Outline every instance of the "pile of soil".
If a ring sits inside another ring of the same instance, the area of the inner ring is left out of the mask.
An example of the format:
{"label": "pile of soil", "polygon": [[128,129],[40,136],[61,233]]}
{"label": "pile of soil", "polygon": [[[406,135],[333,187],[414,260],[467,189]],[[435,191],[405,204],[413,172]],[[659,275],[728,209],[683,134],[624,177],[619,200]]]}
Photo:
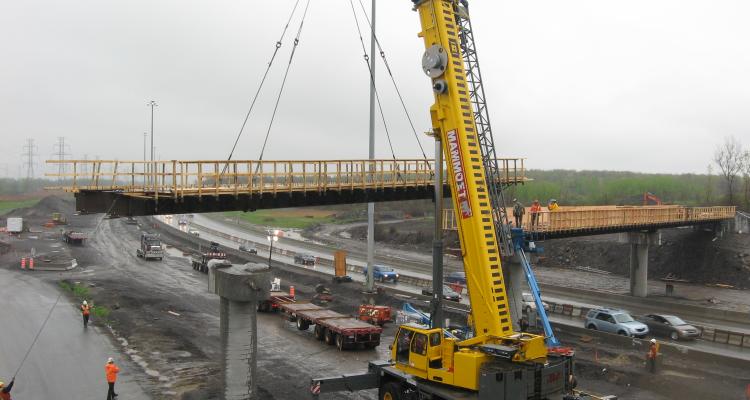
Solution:
{"label": "pile of soil", "polygon": [[[750,234],[727,234],[723,237],[717,237],[714,232],[689,228],[662,229],[662,244],[658,246],[651,246],[649,250],[649,279],[660,279],[668,276],[696,283],[715,284],[723,284],[745,289],[750,288]],[[597,269],[624,276],[629,276],[630,244],[618,242],[618,235],[603,235],[578,238],[560,239],[544,242],[544,264],[555,267]]]}

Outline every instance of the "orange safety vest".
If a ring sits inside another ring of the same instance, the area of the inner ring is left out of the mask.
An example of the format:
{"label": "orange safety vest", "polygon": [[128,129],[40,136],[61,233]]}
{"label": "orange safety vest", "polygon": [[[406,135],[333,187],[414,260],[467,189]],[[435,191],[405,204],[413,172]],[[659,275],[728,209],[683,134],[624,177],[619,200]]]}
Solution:
{"label": "orange safety vest", "polygon": [[85,316],[89,315],[90,313],[90,306],[86,305],[81,305],[82,314]]}
{"label": "orange safety vest", "polygon": [[112,383],[116,382],[117,376],[120,370],[119,369],[115,364],[109,364],[109,363],[105,366],[105,370],[107,381],[108,383]]}
{"label": "orange safety vest", "polygon": [[539,213],[541,210],[541,205],[537,204],[533,204],[530,208],[530,213]]}
{"label": "orange safety vest", "polygon": [[656,359],[658,351],[658,346],[655,344],[651,344],[649,349],[648,358],[651,359]]}

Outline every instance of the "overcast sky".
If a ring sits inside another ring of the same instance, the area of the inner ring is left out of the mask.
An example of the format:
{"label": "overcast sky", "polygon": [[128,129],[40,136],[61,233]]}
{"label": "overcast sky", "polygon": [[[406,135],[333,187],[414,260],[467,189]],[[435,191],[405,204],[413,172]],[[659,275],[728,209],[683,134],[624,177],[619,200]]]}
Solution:
{"label": "overcast sky", "polygon": [[[680,173],[705,171],[714,149],[724,136],[733,135],[750,145],[750,2],[745,0],[605,1],[519,1],[473,0],[471,11],[498,154],[526,157],[528,168],[598,169]],[[37,140],[39,160],[50,158],[57,136],[64,136],[74,158],[142,159],[143,133],[149,129],[148,100],[156,100],[155,153],[163,159],[225,159],[295,0],[191,1],[22,0],[0,2],[0,128],[2,155],[0,175],[17,173],[25,138]],[[312,0],[264,159],[349,159],[367,156],[369,79],[348,0]],[[379,0],[377,18],[379,35],[418,132],[427,131],[432,93],[420,66],[422,50],[418,20],[408,0]],[[297,27],[302,1],[234,158],[257,159]],[[397,157],[418,157],[421,153],[381,62],[377,67],[378,84]],[[378,125],[377,156],[391,158],[382,126]],[[433,144],[420,134],[430,157]]]}

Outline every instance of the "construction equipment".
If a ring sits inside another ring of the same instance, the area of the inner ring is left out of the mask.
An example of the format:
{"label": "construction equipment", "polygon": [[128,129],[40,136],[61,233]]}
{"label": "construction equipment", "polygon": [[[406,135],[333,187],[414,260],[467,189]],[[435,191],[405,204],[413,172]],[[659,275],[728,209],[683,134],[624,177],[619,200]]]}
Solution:
{"label": "construction equipment", "polygon": [[446,400],[469,399],[543,399],[571,392],[573,388],[573,355],[571,351],[548,351],[544,336],[515,331],[501,264],[501,245],[505,256],[513,255],[517,248],[513,247],[502,195],[502,186],[496,184],[497,166],[494,162],[494,148],[468,10],[468,0],[412,0],[420,18],[426,51],[422,59],[422,69],[431,79],[435,102],[430,109],[434,136],[441,142],[443,153],[447,159],[447,173],[456,219],[471,308],[469,324],[474,336],[462,341],[441,328],[412,324],[401,325],[397,331],[388,361],[371,362],[367,374],[312,380],[311,393],[315,395],[331,391],[379,388],[381,399],[439,399]]}
{"label": "construction equipment", "polygon": [[66,225],[67,223],[67,219],[65,215],[59,212],[54,212],[53,214],[52,212],[52,217],[51,222],[55,225]]}
{"label": "construction equipment", "polygon": [[643,206],[651,205],[650,204],[650,202],[653,202],[653,204],[658,205],[662,205],[662,202],[660,198],[653,194],[649,192],[644,192],[643,197]]}
{"label": "construction equipment", "polygon": [[164,255],[164,251],[158,234],[153,234],[145,232],[141,234],[140,246],[137,250],[136,255],[140,258],[144,258],[145,260],[154,259],[162,260]]}
{"label": "construction equipment", "polygon": [[209,269],[209,260],[227,260],[227,254],[220,250],[219,244],[215,242],[211,242],[208,252],[201,253],[200,255],[194,255],[191,260],[193,270],[199,271],[203,273],[208,273]]}
{"label": "construction equipment", "polygon": [[339,250],[334,253],[334,275],[332,280],[337,283],[347,282],[351,282],[352,278],[347,274],[346,261],[346,251]]}

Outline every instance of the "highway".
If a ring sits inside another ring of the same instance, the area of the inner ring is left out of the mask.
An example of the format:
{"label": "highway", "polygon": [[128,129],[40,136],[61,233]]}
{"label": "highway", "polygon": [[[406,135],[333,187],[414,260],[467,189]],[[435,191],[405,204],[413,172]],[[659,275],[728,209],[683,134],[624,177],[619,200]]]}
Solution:
{"label": "highway", "polygon": [[[212,234],[201,229],[202,226],[229,234],[243,240],[259,243],[267,242],[266,237],[260,234],[216,221],[206,217],[196,215],[191,228],[199,231],[201,238],[212,241],[231,248],[237,248],[238,243]],[[671,343],[675,346],[718,354],[723,356],[746,360],[750,360],[750,349],[729,345],[699,340]],[[332,250],[327,251],[320,249],[321,245],[310,246],[308,242],[302,243],[294,239],[286,238],[275,243],[274,247],[290,251],[307,253],[317,256],[331,257]],[[381,285],[390,290],[413,296],[421,294],[421,288],[400,282],[396,284],[387,283]],[[562,297],[552,296],[546,296],[544,300],[564,304],[572,304],[590,307],[596,306],[585,301],[574,297],[575,290],[570,290],[571,296]],[[583,327],[583,321],[579,318],[551,314],[550,319],[554,324],[568,326]],[[160,216],[159,219],[177,230],[187,231],[187,227],[178,225],[177,218],[169,216]],[[317,271],[324,274],[333,275],[332,267],[318,266],[312,267],[299,265],[295,265],[300,268]],[[292,256],[278,254],[274,253],[273,260],[293,265],[294,261]],[[350,264],[365,265],[364,260],[349,257],[347,260]],[[353,274],[352,278],[358,282],[364,282],[364,276],[360,274]],[[418,275],[430,279],[428,275],[418,272],[408,271],[409,275]],[[258,249],[259,256],[267,258],[269,252]],[[468,306],[468,299],[465,295],[461,302],[464,306]],[[737,327],[747,329],[745,325],[737,323]],[[404,268],[396,265],[397,269],[406,272]],[[426,298],[417,298],[416,303]],[[726,325],[720,325],[724,328],[731,327]],[[318,247],[315,251],[309,247]],[[634,313],[642,310],[633,310]],[[668,341],[665,337],[660,339]]]}
{"label": "highway", "polygon": [[[103,328],[94,321],[85,331],[76,304],[72,304],[63,296],[55,307],[47,324],[19,374],[11,393],[14,399],[97,400],[106,397],[107,387],[104,370],[104,366],[108,357],[114,357],[121,370],[116,387],[121,399],[143,400],[150,398],[133,375],[139,368],[118,355],[120,351],[112,344]],[[8,383],[54,304],[59,290],[42,280],[18,271],[12,271],[2,268],[0,272],[0,282],[13,282],[13,284],[4,284],[2,291],[2,317],[0,341],[0,379]]]}

